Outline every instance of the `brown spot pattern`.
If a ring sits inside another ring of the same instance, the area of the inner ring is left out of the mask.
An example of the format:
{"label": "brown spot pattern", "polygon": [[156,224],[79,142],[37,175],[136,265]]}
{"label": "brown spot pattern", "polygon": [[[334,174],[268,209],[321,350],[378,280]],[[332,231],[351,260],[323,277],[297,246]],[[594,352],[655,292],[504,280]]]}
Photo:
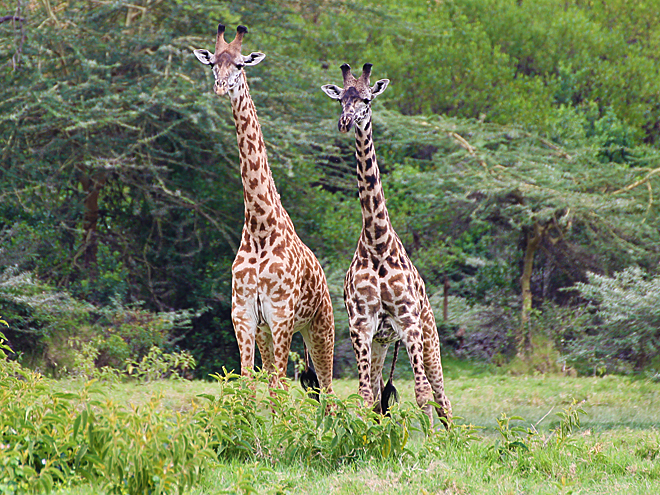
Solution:
{"label": "brown spot pattern", "polygon": [[[439,341],[435,319],[426,293],[423,280],[409,258],[389,219],[373,143],[369,109],[364,123],[355,126],[358,189],[363,219],[363,227],[353,259],[345,278],[344,289],[344,300],[349,319],[350,333],[358,368],[359,393],[369,406],[380,400],[383,365],[388,346],[392,342],[401,339],[406,347],[414,373],[416,401],[433,422],[429,401],[435,401],[441,406],[436,410],[440,417],[450,421],[452,413],[451,404],[445,393]],[[355,102],[341,100],[344,111],[354,111]],[[359,87],[356,98],[368,98],[367,88]]]}
{"label": "brown spot pattern", "polygon": [[[334,320],[331,302],[324,273],[320,264],[312,252],[298,237],[290,218],[281,204],[270,170],[261,129],[244,74],[240,73],[240,82],[228,91],[235,123],[240,161],[240,172],[244,191],[245,215],[241,244],[232,267],[232,319],[241,357],[241,373],[249,376],[254,366],[255,353],[258,346],[266,370],[271,372],[271,385],[278,386],[285,375],[292,335],[298,330],[302,333],[322,387],[331,392],[334,338]],[[223,71],[239,70],[235,65],[243,60],[241,53],[224,53],[218,58],[217,65],[224,64]]]}

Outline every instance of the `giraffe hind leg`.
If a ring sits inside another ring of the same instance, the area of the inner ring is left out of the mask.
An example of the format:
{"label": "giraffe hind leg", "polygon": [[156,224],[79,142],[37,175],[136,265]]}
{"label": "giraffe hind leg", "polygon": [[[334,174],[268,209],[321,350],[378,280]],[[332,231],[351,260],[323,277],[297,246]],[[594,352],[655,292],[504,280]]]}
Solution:
{"label": "giraffe hind leg", "polygon": [[271,376],[271,386],[276,387],[288,387],[282,380],[286,375],[293,332],[293,319],[289,318],[285,320],[277,322],[273,322],[272,340],[273,358],[273,368]]}
{"label": "giraffe hind leg", "polygon": [[425,372],[433,391],[434,401],[441,406],[436,409],[437,413],[444,425],[448,428],[452,417],[452,409],[451,404],[445,392],[439,340],[436,332],[432,332],[425,340],[424,361]]}
{"label": "giraffe hind leg", "polygon": [[433,400],[432,388],[425,373],[424,345],[424,339],[419,324],[414,324],[409,327],[404,340],[414,374],[415,383],[414,387],[417,404],[425,413],[429,418],[431,426],[433,425],[432,405],[428,403]]}
{"label": "giraffe hind leg", "polygon": [[[256,341],[262,360],[262,369],[268,373],[269,377],[273,376],[275,370],[274,363],[273,339],[271,331],[268,327],[257,327],[256,336]],[[272,377],[271,379],[271,386],[272,384]]]}
{"label": "giraffe hind leg", "polygon": [[245,310],[234,303],[232,310],[232,321],[240,354],[241,368],[241,376],[251,376],[254,369],[256,335],[258,331],[256,325],[253,320],[246,316]]}
{"label": "giraffe hind leg", "polygon": [[334,319],[329,294],[327,294],[320,307],[306,331],[302,331],[303,337],[308,348],[318,382],[318,387],[323,390],[329,393],[333,392],[332,385],[334,342]]}

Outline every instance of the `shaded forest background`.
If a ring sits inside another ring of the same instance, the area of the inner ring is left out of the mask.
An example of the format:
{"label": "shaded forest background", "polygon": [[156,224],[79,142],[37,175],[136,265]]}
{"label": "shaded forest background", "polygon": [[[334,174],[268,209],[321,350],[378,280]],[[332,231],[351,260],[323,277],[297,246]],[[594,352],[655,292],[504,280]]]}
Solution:
{"label": "shaded forest background", "polygon": [[336,131],[339,108],[320,91],[321,84],[341,82],[340,64],[374,63],[373,77],[392,80],[374,108],[374,135],[392,222],[427,284],[447,356],[541,372],[570,368],[582,373],[647,371],[660,367],[660,219],[658,213],[660,114],[660,2],[467,0],[418,2],[413,0],[349,1],[170,1],[16,0],[2,5],[0,34],[0,315],[11,325],[4,332],[23,363],[57,375],[71,373],[81,352],[93,357],[95,365],[119,368],[148,354],[154,345],[167,354],[186,350],[197,360],[197,376],[240,367],[230,319],[230,270],[243,223],[243,201],[230,103],[212,93],[212,73],[193,58],[192,49],[213,47],[216,24],[249,26],[243,51],[264,51],[266,60],[247,74],[260,119],[277,188],[298,232],[322,262],[330,284],[337,324],[336,373],[351,374],[354,362],[342,300],[342,283],[362,225],[354,175],[353,139]]}

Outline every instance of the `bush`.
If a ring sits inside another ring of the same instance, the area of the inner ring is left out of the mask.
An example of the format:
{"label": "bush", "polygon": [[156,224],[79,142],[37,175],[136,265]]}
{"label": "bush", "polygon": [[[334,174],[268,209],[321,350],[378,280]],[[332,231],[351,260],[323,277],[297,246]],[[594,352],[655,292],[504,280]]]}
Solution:
{"label": "bush", "polygon": [[135,306],[125,307],[116,303],[99,309],[73,297],[66,291],[57,290],[38,280],[30,273],[17,273],[12,268],[0,274],[0,302],[4,303],[7,315],[13,324],[7,332],[9,343],[16,352],[23,353],[22,360],[32,365],[46,369],[55,376],[68,375],[88,378],[99,377],[102,370],[108,378],[117,374],[110,369],[123,371],[129,359],[141,378],[153,372],[159,375],[184,374],[194,369],[194,361],[189,353],[164,351],[173,347],[173,333],[187,331],[193,312],[187,311],[154,313]]}
{"label": "bush", "polygon": [[605,366],[613,368],[621,361],[631,361],[637,370],[641,369],[660,354],[660,275],[650,275],[638,267],[631,267],[616,273],[612,277],[590,273],[587,283],[576,283],[575,288],[582,297],[591,302],[592,319],[590,325],[570,347],[571,353],[569,358],[576,362],[587,362],[595,368]]}
{"label": "bush", "polygon": [[72,358],[68,344],[68,339],[77,335],[81,329],[89,325],[91,313],[94,308],[90,305],[73,298],[65,291],[59,291],[42,282],[29,272],[19,272],[11,267],[0,274],[0,301],[3,305],[6,317],[13,323],[7,333],[10,344],[15,352],[24,353],[27,360],[50,368],[55,371],[60,367],[71,367]]}

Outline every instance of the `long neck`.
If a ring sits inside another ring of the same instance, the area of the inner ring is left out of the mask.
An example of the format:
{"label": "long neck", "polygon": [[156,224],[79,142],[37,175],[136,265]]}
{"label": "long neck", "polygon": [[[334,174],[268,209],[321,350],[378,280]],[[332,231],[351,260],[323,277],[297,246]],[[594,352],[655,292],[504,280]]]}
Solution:
{"label": "long neck", "polygon": [[266,150],[261,129],[254,104],[249,92],[244,73],[238,84],[229,92],[236,128],[240,159],[240,167],[244,194],[245,214],[246,225],[251,232],[256,234],[267,232],[277,223],[277,219],[282,211],[280,199],[276,189],[268,163]]}
{"label": "long neck", "polygon": [[361,122],[361,126],[355,125],[358,190],[360,199],[363,222],[362,237],[367,245],[375,248],[377,252],[383,251],[390,239],[391,224],[386,204],[372,139],[372,132],[371,119],[368,118]]}

